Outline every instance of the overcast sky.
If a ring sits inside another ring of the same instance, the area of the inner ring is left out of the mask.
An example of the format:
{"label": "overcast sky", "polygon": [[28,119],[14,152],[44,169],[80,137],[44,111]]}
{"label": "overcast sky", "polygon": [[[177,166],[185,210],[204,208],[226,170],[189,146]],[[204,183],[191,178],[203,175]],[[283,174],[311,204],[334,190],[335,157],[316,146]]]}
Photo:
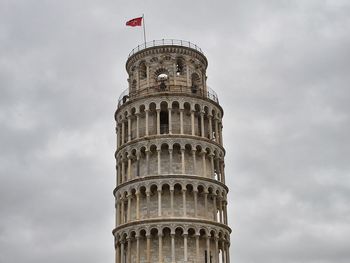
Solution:
{"label": "overcast sky", "polygon": [[148,40],[167,38],[190,40],[200,46],[208,58],[208,84],[218,93],[220,102],[224,109],[224,141],[226,149],[226,175],[229,188],[229,219],[233,232],[231,236],[231,261],[237,263],[350,263],[350,1],[342,0],[208,1],[186,1],[50,0],[0,0],[0,263],[80,263],[114,262],[113,238],[111,232],[114,226],[114,202],[112,191],[115,186],[115,125],[113,117],[118,96],[127,86],[125,63],[128,53],[143,40],[142,28],[125,27],[126,20],[145,14]]}

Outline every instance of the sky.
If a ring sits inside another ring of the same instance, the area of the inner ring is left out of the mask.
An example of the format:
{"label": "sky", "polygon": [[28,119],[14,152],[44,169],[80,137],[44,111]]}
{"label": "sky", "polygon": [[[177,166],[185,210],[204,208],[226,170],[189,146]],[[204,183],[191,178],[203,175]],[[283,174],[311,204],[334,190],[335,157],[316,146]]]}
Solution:
{"label": "sky", "polygon": [[216,91],[225,113],[223,121],[226,153],[226,177],[229,188],[229,222],[233,231],[231,237],[231,262],[240,263],[350,263],[350,84],[350,2],[346,0],[284,0],[178,1],[62,0],[0,0],[0,263],[80,262],[89,263],[114,262],[114,251],[112,231],[114,224],[114,201],[112,193],[115,186],[115,123],[113,118],[119,94],[127,87],[126,60],[129,52],[144,40],[142,29],[126,27],[124,22],[145,13],[147,40],[169,38],[188,40],[200,46],[208,59],[208,85]]}

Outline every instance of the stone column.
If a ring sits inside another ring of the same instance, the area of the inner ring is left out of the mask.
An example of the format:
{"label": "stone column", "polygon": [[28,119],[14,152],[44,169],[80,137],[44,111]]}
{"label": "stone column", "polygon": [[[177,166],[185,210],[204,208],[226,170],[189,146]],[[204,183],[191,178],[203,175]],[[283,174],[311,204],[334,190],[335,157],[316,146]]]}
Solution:
{"label": "stone column", "polygon": [[213,208],[214,216],[213,214],[214,218],[214,221],[217,222],[217,208],[216,199],[216,195],[213,195],[213,202],[214,210]]}
{"label": "stone column", "polygon": [[219,203],[219,217],[220,221],[218,222],[223,223],[223,219],[222,208],[222,199],[220,196]]}
{"label": "stone column", "polygon": [[219,140],[218,125],[218,121],[215,117],[214,121],[215,129],[215,142],[217,142],[219,144],[220,143]]}
{"label": "stone column", "polygon": [[162,238],[163,237],[162,233],[159,233],[158,236],[158,246],[159,244],[158,251],[158,259],[159,263],[163,263],[163,257],[162,253],[163,249]]}
{"label": "stone column", "polygon": [[121,242],[121,263],[126,263],[125,260],[125,253],[124,248],[125,242],[123,239]]}
{"label": "stone column", "polygon": [[119,195],[117,195],[115,202],[116,213],[115,218],[115,226],[117,227],[119,224],[120,220],[119,215],[120,217],[120,206]]}
{"label": "stone column", "polygon": [[170,107],[168,107],[168,111],[169,117],[168,115],[169,125],[169,134],[172,134],[172,108]]}
{"label": "stone column", "polygon": [[181,148],[181,165],[182,163],[181,169],[181,173],[184,174],[185,174],[185,149],[183,148]]}
{"label": "stone column", "polygon": [[227,207],[227,202],[225,199],[224,208],[224,224],[228,225],[226,224],[228,224],[228,220]]}
{"label": "stone column", "polygon": [[219,263],[219,253],[218,242],[218,238],[216,235],[214,239],[215,243],[215,262]]}
{"label": "stone column", "polygon": [[172,174],[173,172],[172,165],[173,167],[173,149],[170,149],[169,147],[169,174]]}
{"label": "stone column", "polygon": [[216,180],[221,181],[221,173],[220,164],[220,160],[218,156],[216,159],[217,178],[218,179]]}
{"label": "stone column", "polygon": [[187,213],[186,210],[186,190],[188,189],[182,189],[183,201],[183,215],[185,218]]}
{"label": "stone column", "polygon": [[173,263],[177,262],[175,260],[175,233],[171,233],[171,255],[172,263]]}
{"label": "stone column", "polygon": [[196,165],[197,167],[196,162],[196,149],[192,149],[193,166],[193,174],[196,175],[197,175],[197,169]]}
{"label": "stone column", "polygon": [[161,173],[161,149],[157,149],[157,157],[158,171],[158,175],[162,174]]}
{"label": "stone column", "polygon": [[128,168],[127,177],[128,181],[131,180],[131,162],[132,156],[130,155],[126,158],[128,158]]}
{"label": "stone column", "polygon": [[174,215],[174,191],[173,187],[170,187],[170,199],[171,213],[171,217],[175,216]]}
{"label": "stone column", "polygon": [[120,257],[120,246],[117,242],[116,240],[115,250],[116,254],[115,253],[116,263],[120,263],[121,262]]}
{"label": "stone column", "polygon": [[230,261],[230,256],[229,245],[231,244],[227,243],[226,246],[226,259],[227,263],[231,262]]}
{"label": "stone column", "polygon": [[128,243],[127,250],[127,263],[131,263],[131,238],[129,238],[131,237],[127,238],[127,245]]}
{"label": "stone column", "polygon": [[131,140],[131,116],[128,116],[127,120],[128,122],[128,142],[132,141]]}
{"label": "stone column", "polygon": [[198,207],[198,202],[197,204],[198,199],[197,201],[198,194],[198,190],[196,189],[192,190],[194,191],[194,213],[196,218],[198,215],[198,211],[197,213]]}
{"label": "stone column", "polygon": [[223,140],[222,129],[223,127],[221,121],[219,124],[219,132],[220,144],[223,145]]}
{"label": "stone column", "polygon": [[157,118],[157,135],[160,135],[160,109],[158,109],[156,110]]}
{"label": "stone column", "polygon": [[139,133],[140,135],[139,130],[139,124],[140,114],[138,113],[136,113],[136,136],[137,140],[140,136]]}
{"label": "stone column", "polygon": [[118,185],[122,183],[122,163],[119,159],[118,165],[117,169],[118,167],[117,175]]}
{"label": "stone column", "polygon": [[136,154],[137,167],[136,168],[136,176],[139,177],[140,175],[140,154],[142,154],[138,151]]}
{"label": "stone column", "polygon": [[149,110],[147,109],[145,109],[145,136],[149,136],[149,119],[148,121],[149,117]]}
{"label": "stone column", "polygon": [[150,218],[150,193],[149,189],[148,192],[146,189],[146,195],[147,209],[147,218]]}
{"label": "stone column", "polygon": [[125,160],[126,159],[122,158],[121,163],[121,171],[122,169],[121,174],[121,183],[124,183],[125,179]]}
{"label": "stone column", "polygon": [[205,191],[204,194],[205,210],[204,211],[205,219],[207,217],[208,205],[208,199],[207,201],[208,195],[208,191]]}
{"label": "stone column", "polygon": [[117,143],[117,149],[120,145],[120,135],[119,137],[120,133],[119,135],[120,131],[119,125],[117,122],[116,127],[116,131],[117,137],[116,135]]}
{"label": "stone column", "polygon": [[210,154],[209,154],[211,166],[211,173],[210,178],[215,178],[215,174],[214,159],[214,154],[212,153]]}
{"label": "stone column", "polygon": [[212,115],[208,115],[209,121],[209,139],[212,140],[213,138],[212,123]]}
{"label": "stone column", "polygon": [[194,112],[195,111],[191,110],[191,133],[194,137],[195,133],[194,118]]}
{"label": "stone column", "polygon": [[147,256],[146,260],[147,258],[147,263],[152,263],[151,260],[151,235],[149,234],[146,235],[147,241],[147,245],[146,250]]}
{"label": "stone column", "polygon": [[188,236],[187,234],[183,234],[184,242],[184,262],[186,263],[188,258],[188,253],[187,248],[188,250],[187,243],[187,236]]}
{"label": "stone column", "polygon": [[136,263],[140,263],[140,236],[138,235],[136,235]]}
{"label": "stone column", "polygon": [[180,110],[180,134],[183,135],[184,133],[183,116],[183,111],[185,110],[181,109]]}
{"label": "stone column", "polygon": [[131,194],[128,194],[127,199],[128,200],[127,207],[127,222],[131,221]]}
{"label": "stone column", "polygon": [[225,244],[223,240],[222,239],[221,244],[222,250],[221,248],[222,252],[222,263],[226,263],[225,250]]}
{"label": "stone column", "polygon": [[149,160],[150,150],[146,150],[145,153],[146,151],[146,165],[147,169],[146,173],[147,171],[146,175],[149,176],[150,174],[150,162]]}
{"label": "stone column", "polygon": [[205,177],[209,177],[207,176],[206,163],[206,151],[202,150],[201,155],[202,153],[202,166],[203,170],[202,168],[203,173],[202,176]]}
{"label": "stone column", "polygon": [[205,137],[204,130],[204,112],[202,112],[200,113],[201,119],[201,137],[205,138],[203,137]]}
{"label": "stone column", "polygon": [[160,189],[156,190],[158,191],[158,216],[161,217],[162,215],[162,202],[161,198],[162,190]]}
{"label": "stone column", "polygon": [[121,132],[122,131],[121,135],[122,133],[121,137],[122,135],[122,140],[121,144],[122,146],[125,142],[125,124],[124,119],[123,119],[121,124],[122,128]]}
{"label": "stone column", "polygon": [[223,161],[222,163],[221,178],[222,179],[221,182],[225,184],[225,165]]}
{"label": "stone column", "polygon": [[199,253],[200,255],[199,248],[199,239],[200,235],[198,234],[197,233],[195,237],[196,243],[196,263],[200,263],[200,258]]}
{"label": "stone column", "polygon": [[206,235],[206,240],[207,254],[208,261],[210,261],[210,236]]}
{"label": "stone column", "polygon": [[121,221],[120,221],[122,224],[125,223],[125,217],[124,213],[125,213],[124,201],[124,197],[121,197],[120,202],[121,200]]}
{"label": "stone column", "polygon": [[136,194],[136,220],[139,220],[140,218],[140,193],[138,189],[135,194]]}

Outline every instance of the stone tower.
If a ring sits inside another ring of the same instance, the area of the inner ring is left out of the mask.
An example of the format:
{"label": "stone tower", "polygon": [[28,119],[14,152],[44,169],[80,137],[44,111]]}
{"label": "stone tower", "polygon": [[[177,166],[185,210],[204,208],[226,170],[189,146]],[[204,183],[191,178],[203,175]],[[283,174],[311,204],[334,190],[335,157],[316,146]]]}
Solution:
{"label": "stone tower", "polygon": [[222,137],[222,123],[223,111],[219,103],[217,95],[206,84],[207,59],[199,47],[186,41],[174,40],[161,40],[147,43],[132,50],[126,62],[129,86],[120,97],[115,115],[117,135],[117,149],[115,155],[117,166],[117,180],[114,192],[116,204],[116,227],[113,231],[117,263],[189,262],[208,263],[229,263],[230,229],[227,225],[227,197],[228,189],[225,184],[224,161],[225,152]]}

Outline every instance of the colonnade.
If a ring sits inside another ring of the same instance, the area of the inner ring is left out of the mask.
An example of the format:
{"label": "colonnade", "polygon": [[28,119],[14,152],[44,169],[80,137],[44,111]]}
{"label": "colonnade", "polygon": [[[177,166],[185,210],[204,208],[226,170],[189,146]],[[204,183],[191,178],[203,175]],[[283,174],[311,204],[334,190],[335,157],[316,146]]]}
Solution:
{"label": "colonnade", "polygon": [[[197,104],[193,107],[183,108],[173,108],[170,104],[166,109],[156,108],[142,109],[142,111],[136,108],[134,113],[124,112],[119,115],[117,126],[117,131],[119,135],[117,138],[117,146],[119,147],[133,140],[153,135],[169,134],[199,136],[199,137],[208,139],[222,145],[222,120],[214,113],[210,113],[204,110],[200,110],[200,106]],[[167,112],[167,119],[165,123],[161,120],[161,112],[163,111]],[[173,122],[173,115],[177,112],[179,112],[179,121]],[[156,127],[150,126],[151,118],[155,118]],[[191,128],[188,129],[188,124]],[[142,125],[140,124],[142,118]]]}
{"label": "colonnade", "polygon": [[[185,174],[196,175],[217,180],[225,184],[225,164],[223,160],[223,156],[219,156],[216,152],[212,152],[208,149],[195,148],[190,145],[181,146],[177,144],[174,145],[178,148],[174,150],[173,145],[162,144],[161,146],[151,145],[149,148],[143,147],[137,150],[135,149],[130,152],[123,151],[117,155],[117,183],[121,184],[136,178],[139,178],[141,174],[144,176],[156,175],[181,174]],[[181,159],[179,167],[178,169],[175,165],[177,159]],[[180,156],[174,156],[176,154]],[[151,165],[154,169],[151,169]]]}
{"label": "colonnade", "polygon": [[[200,192],[196,189],[188,190],[187,188],[183,188],[175,193],[177,194],[181,193],[182,199],[182,203],[181,205],[182,211],[179,215],[180,210],[175,212],[175,209],[180,205],[176,202],[176,207],[174,205],[174,198],[175,192],[174,187],[170,187],[169,191],[165,191],[161,188],[152,191],[149,189],[137,190],[130,193],[116,193],[116,225],[124,224],[134,221],[160,217],[164,218],[169,217],[202,218],[224,224],[228,224],[227,213],[227,203],[226,196],[222,196],[218,194],[205,191]],[[157,195],[157,209],[156,213],[151,213],[151,195]],[[146,213],[141,213],[141,203],[146,209]],[[166,208],[165,209],[161,199],[165,199]],[[189,206],[194,208],[187,212]],[[199,208],[199,203],[205,205]],[[189,194],[191,194],[191,199],[189,198]],[[162,211],[166,209],[165,213]],[[178,196],[177,199],[181,199]]]}
{"label": "colonnade", "polygon": [[[143,230],[139,233],[135,231],[128,235],[118,236],[116,242],[116,258],[122,263],[138,263],[142,262],[149,263],[160,262],[158,263],[169,262],[174,263],[179,261],[183,262],[210,263],[229,263],[229,242],[226,235],[222,234],[210,233],[206,234],[205,231],[195,232],[192,228],[188,231],[182,229],[170,230],[168,227],[165,231],[160,231],[153,229],[147,232]],[[164,246],[170,247],[169,256],[164,255]],[[176,244],[180,245],[178,248]]]}

